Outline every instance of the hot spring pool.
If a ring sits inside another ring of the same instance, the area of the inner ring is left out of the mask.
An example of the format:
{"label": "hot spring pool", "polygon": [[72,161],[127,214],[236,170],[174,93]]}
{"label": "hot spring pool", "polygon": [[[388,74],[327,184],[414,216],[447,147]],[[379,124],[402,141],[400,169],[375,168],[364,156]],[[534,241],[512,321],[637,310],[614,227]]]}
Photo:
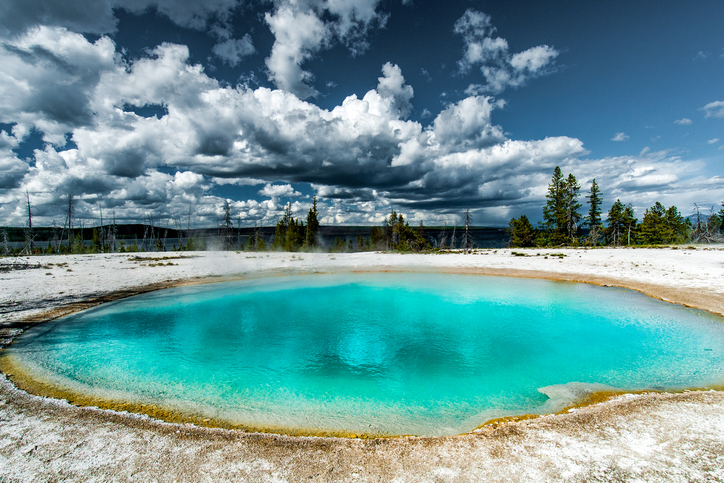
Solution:
{"label": "hot spring pool", "polygon": [[527,413],[550,413],[561,409],[588,391],[611,389],[632,390],[706,387],[724,382],[724,325],[721,317],[655,300],[633,291],[582,284],[499,277],[404,273],[291,276],[174,288],[125,299],[36,326],[22,334],[2,356],[27,377],[66,392],[100,400],[158,408],[199,421],[292,434],[447,435],[468,432],[492,418]]}

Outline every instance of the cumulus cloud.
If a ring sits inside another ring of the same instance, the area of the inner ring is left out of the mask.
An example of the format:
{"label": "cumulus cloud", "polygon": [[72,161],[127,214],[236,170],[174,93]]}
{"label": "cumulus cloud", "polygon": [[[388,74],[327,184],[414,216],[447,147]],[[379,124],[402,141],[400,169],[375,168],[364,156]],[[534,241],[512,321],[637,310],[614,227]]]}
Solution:
{"label": "cumulus cloud", "polygon": [[621,142],[627,141],[629,138],[629,136],[623,132],[617,132],[611,139],[612,141]]}
{"label": "cumulus cloud", "polygon": [[82,35],[73,33],[61,28],[36,27],[14,40],[0,44],[0,63],[3,67],[0,73],[0,122],[16,122],[28,133],[32,125],[45,133],[46,141],[65,145],[64,134],[74,128],[93,122],[92,95],[102,73],[115,68],[118,60],[113,42],[105,36],[91,44]]}
{"label": "cumulus cloud", "polygon": [[245,57],[255,53],[255,49],[253,43],[249,34],[246,35],[240,39],[229,39],[217,44],[213,47],[212,52],[226,63],[232,66],[237,66],[241,61]]}
{"label": "cumulus cloud", "polygon": [[538,77],[550,73],[554,60],[560,54],[557,50],[547,45],[540,45],[515,54],[510,54],[508,43],[505,39],[493,36],[496,30],[489,15],[469,8],[454,25],[454,32],[462,36],[465,43],[463,58],[457,63],[461,73],[467,73],[474,67],[479,67],[486,81],[485,85],[473,84],[467,90],[472,93],[482,93],[486,92],[499,93],[509,87],[515,88],[524,85],[529,79]]}
{"label": "cumulus cloud", "polygon": [[7,190],[19,187],[23,178],[29,169],[28,163],[22,160],[18,159],[12,149],[18,146],[19,142],[15,136],[4,131],[0,131],[0,190]]}
{"label": "cumulus cloud", "polygon": [[719,138],[714,138],[707,141],[708,144],[715,144],[719,142],[720,141]]}
{"label": "cumulus cloud", "polygon": [[690,119],[686,118],[682,118],[682,119],[677,120],[676,119],[675,124],[682,125],[689,125],[693,124],[693,121]]}
{"label": "cumulus cloud", "polygon": [[302,64],[313,57],[316,53],[331,46],[336,40],[345,45],[354,56],[368,49],[367,32],[375,26],[384,26],[387,17],[376,10],[380,0],[337,0],[333,1],[313,0],[306,2],[298,2],[291,0],[282,0],[277,3],[276,11],[265,13],[265,20],[274,36],[275,40],[270,56],[266,60],[269,77],[278,87],[294,94],[302,99],[318,96],[318,91],[311,85],[314,78],[312,73],[303,69]]}
{"label": "cumulus cloud", "polygon": [[278,185],[266,184],[264,188],[257,193],[270,198],[289,197],[297,197],[302,195],[298,192],[293,189],[293,188],[290,184]]}
{"label": "cumulus cloud", "polygon": [[411,99],[415,95],[412,86],[406,85],[400,67],[389,62],[382,67],[383,76],[378,78],[377,92],[383,97],[387,97],[393,100],[395,110],[403,118],[407,118],[412,109]]}
{"label": "cumulus cloud", "polygon": [[288,5],[284,5],[275,12],[266,14],[265,19],[275,37],[275,41],[271,54],[266,60],[270,79],[280,88],[293,93],[302,99],[318,95],[318,91],[309,85],[314,76],[301,68],[302,63],[310,58],[329,41],[331,32],[314,11],[299,11]]}
{"label": "cumulus cloud", "polygon": [[701,109],[705,111],[705,117],[709,118],[710,117],[720,118],[724,118],[724,101],[715,101],[706,105]]}
{"label": "cumulus cloud", "polygon": [[[93,42],[62,27],[33,29],[0,47],[2,74],[0,105],[0,122],[16,125],[0,134],[0,217],[10,224],[22,222],[22,214],[16,210],[27,187],[37,205],[40,223],[61,219],[65,198],[73,193],[81,217],[96,218],[99,206],[116,213],[119,221],[142,220],[147,213],[169,220],[192,212],[197,224],[213,223],[224,200],[213,194],[216,185],[261,186],[252,190],[269,200],[233,200],[232,210],[242,215],[242,223],[273,222],[284,209],[278,198],[300,196],[293,183],[310,183],[321,197],[322,220],[350,223],[378,223],[392,205],[415,221],[443,220],[467,206],[480,210],[481,222],[508,222],[500,217],[541,205],[553,169],[557,164],[584,182],[595,177],[605,192],[643,204],[663,193],[669,196],[691,188],[690,180],[702,167],[662,153],[643,152],[637,157],[586,160],[588,153],[579,139],[562,136],[536,140],[512,140],[493,121],[494,112],[504,104],[486,95],[472,95],[449,105],[426,125],[405,118],[413,94],[397,65],[385,64],[377,84],[362,96],[351,95],[333,109],[323,109],[285,90],[222,85],[189,60],[188,47],[163,43],[137,60],[124,60],[106,36]],[[13,151],[33,127],[42,131],[47,144],[35,153],[35,165],[19,159]],[[75,100],[77,114],[60,116],[54,106],[40,106],[33,92],[50,97],[55,90]],[[293,208],[303,214],[310,203],[299,198]],[[138,113],[154,105],[160,114],[146,117]],[[66,149],[66,135],[72,137],[74,147]]]}

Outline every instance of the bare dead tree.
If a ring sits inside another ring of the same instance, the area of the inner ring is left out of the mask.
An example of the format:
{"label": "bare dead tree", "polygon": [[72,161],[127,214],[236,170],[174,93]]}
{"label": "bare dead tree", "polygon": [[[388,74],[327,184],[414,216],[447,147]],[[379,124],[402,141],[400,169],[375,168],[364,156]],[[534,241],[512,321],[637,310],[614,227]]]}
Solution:
{"label": "bare dead tree", "polygon": [[73,197],[72,193],[68,193],[68,202],[66,214],[66,218],[64,222],[63,229],[61,233],[61,240],[65,239],[64,238],[64,231],[68,228],[68,248],[69,252],[72,251],[72,227],[74,214],[73,201]]}
{"label": "bare dead tree", "polygon": [[179,241],[179,245],[178,249],[181,250],[184,245],[184,237],[180,227],[181,227],[181,219],[180,215],[176,215],[176,213],[172,214],[172,220],[174,224]]}
{"label": "bare dead tree", "polygon": [[106,239],[108,243],[110,252],[117,252],[116,240],[117,242],[117,229],[115,216],[115,212],[113,209],[112,214],[112,224],[108,228],[107,232],[107,237]]}
{"label": "bare dead tree", "polygon": [[241,230],[242,218],[240,212],[238,216],[237,231],[237,243],[240,248],[243,249],[243,243],[242,239]]}
{"label": "bare dead tree", "polygon": [[466,208],[465,221],[465,232],[462,239],[461,243],[461,247],[464,251],[466,255],[473,246],[473,242],[469,231],[471,220],[470,211],[469,213],[469,208]]}
{"label": "bare dead tree", "polygon": [[144,230],[143,237],[142,239],[141,246],[144,251],[149,251],[146,249],[146,245],[148,236],[148,224],[147,226],[146,221],[144,218],[144,224],[143,222]]}
{"label": "bare dead tree", "polygon": [[58,232],[58,228],[57,224],[55,220],[53,220],[52,225],[52,232],[53,234],[51,244],[54,247],[55,253],[60,253],[60,247],[61,237]]}
{"label": "bare dead tree", "polygon": [[103,215],[102,210],[102,206],[99,202],[100,218],[100,226],[101,248],[101,252],[105,254],[105,241],[104,230]]}
{"label": "bare dead tree", "polygon": [[450,248],[451,250],[455,249],[456,241],[456,227],[454,224],[450,244]]}
{"label": "bare dead tree", "polygon": [[724,243],[724,237],[721,232],[714,227],[710,221],[715,216],[713,206],[711,207],[709,216],[703,216],[700,212],[698,205],[695,202],[694,207],[694,214],[696,218],[696,222],[691,237],[691,241],[694,243]]}
{"label": "bare dead tree", "polygon": [[224,213],[222,220],[222,222],[219,226],[223,233],[223,249],[228,251],[232,249],[233,222],[230,213],[230,205],[228,201],[229,200],[225,200],[223,209]]}
{"label": "bare dead tree", "polygon": [[31,255],[33,251],[34,245],[34,236],[32,230],[32,212],[30,199],[28,190],[26,189],[27,216],[27,223],[25,235],[25,246],[23,250],[23,254]]}
{"label": "bare dead tree", "polygon": [[2,247],[2,254],[7,256],[10,252],[8,236],[7,231],[4,227],[3,229],[2,234],[3,241],[2,242],[3,249]]}
{"label": "bare dead tree", "polygon": [[447,235],[446,231],[447,227],[447,222],[445,222],[442,231],[439,236],[439,242],[438,247],[441,249],[446,249]]}

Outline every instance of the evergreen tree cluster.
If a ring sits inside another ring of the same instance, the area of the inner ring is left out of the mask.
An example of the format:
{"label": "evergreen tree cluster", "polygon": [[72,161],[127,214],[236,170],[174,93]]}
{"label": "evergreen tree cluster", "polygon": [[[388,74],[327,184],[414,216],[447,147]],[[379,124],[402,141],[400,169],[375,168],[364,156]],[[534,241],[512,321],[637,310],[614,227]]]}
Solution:
{"label": "evergreen tree cluster", "polygon": [[563,245],[576,244],[581,218],[580,210],[581,205],[578,201],[580,190],[580,185],[574,175],[570,173],[566,179],[560,168],[556,166],[546,197],[547,202],[543,210],[544,220],[540,234],[542,244],[550,245]]}
{"label": "evergreen tree cluster", "polygon": [[[403,215],[396,213],[393,208],[382,230],[382,240],[384,243],[384,249],[397,251],[408,252],[412,251],[419,252],[431,248],[427,239],[424,226],[422,222],[417,228],[410,227],[409,222],[405,222]],[[375,238],[374,231],[370,238]]]}
{"label": "evergreen tree cluster", "polygon": [[318,246],[318,237],[319,225],[316,195],[313,199],[313,205],[310,209],[307,215],[307,223],[306,228],[302,221],[294,219],[291,212],[291,203],[286,204],[284,216],[278,221],[271,247],[274,250],[293,252],[301,250],[311,250]]}
{"label": "evergreen tree cluster", "polygon": [[[724,202],[721,210],[702,219],[697,207],[696,211],[697,223],[695,227],[681,214],[676,206],[666,207],[659,202],[646,210],[640,224],[631,205],[617,200],[613,203],[606,216],[607,226],[603,224],[601,208],[603,202],[600,189],[594,178],[586,198],[589,207],[586,218],[581,216],[580,186],[575,176],[570,173],[566,178],[558,165],[554,171],[546,196],[546,204],[543,209],[543,221],[538,228],[534,227],[525,215],[512,219],[509,224],[510,246],[515,247],[599,245],[604,244],[614,246],[676,244],[691,242],[724,242]],[[588,237],[580,238],[582,225],[588,227]]]}

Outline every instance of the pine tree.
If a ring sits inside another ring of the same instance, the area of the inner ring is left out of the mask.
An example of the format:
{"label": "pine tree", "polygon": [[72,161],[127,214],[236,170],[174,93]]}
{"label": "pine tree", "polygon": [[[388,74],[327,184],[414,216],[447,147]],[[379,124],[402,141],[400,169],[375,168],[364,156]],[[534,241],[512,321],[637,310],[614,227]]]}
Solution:
{"label": "pine tree", "polygon": [[102,243],[101,239],[100,232],[98,228],[94,228],[92,234],[90,250],[91,253],[100,253],[102,248]]}
{"label": "pine tree", "polygon": [[383,250],[385,241],[384,240],[384,231],[379,227],[373,226],[370,233],[369,244],[370,249],[379,250]]}
{"label": "pine tree", "polygon": [[667,239],[666,208],[660,202],[656,202],[655,205],[645,211],[643,219],[640,228],[641,239],[644,244],[654,245],[663,244]]}
{"label": "pine tree", "polygon": [[286,203],[285,208],[284,215],[277,223],[275,232],[271,247],[274,250],[285,250],[285,246],[287,242],[287,233],[293,219],[291,215],[291,203]]}
{"label": "pine tree", "polygon": [[630,246],[632,238],[636,235],[635,231],[637,221],[632,205],[624,205],[619,199],[614,203],[609,211],[607,216],[608,226],[604,231],[607,243],[616,246],[625,244]]}
{"label": "pine tree", "polygon": [[296,220],[290,216],[285,238],[284,243],[284,247],[285,251],[292,252],[296,251],[301,248],[304,242],[304,226],[302,222]]}
{"label": "pine tree", "polygon": [[313,204],[307,215],[307,221],[304,245],[307,249],[318,245],[317,239],[320,225],[318,219],[317,200],[316,195],[313,198]]}
{"label": "pine tree", "polygon": [[666,212],[665,220],[666,226],[667,243],[685,243],[688,239],[688,234],[690,226],[690,222],[681,215],[676,206],[671,206]]}
{"label": "pine tree", "polygon": [[535,229],[525,215],[521,215],[518,219],[514,218],[510,221],[508,230],[507,230],[511,238],[510,243],[511,247],[534,247],[536,244],[536,238],[537,234]]}
{"label": "pine tree", "polygon": [[428,248],[427,233],[422,220],[421,220],[419,225],[414,235],[414,243],[413,249],[416,251],[422,251]]}
{"label": "pine tree", "polygon": [[568,239],[566,243],[571,244],[577,243],[577,236],[580,223],[582,218],[580,212],[581,204],[578,200],[580,192],[580,185],[573,174],[569,174],[565,184],[566,221],[566,234]]}
{"label": "pine tree", "polygon": [[658,201],[654,206],[646,210],[640,229],[641,239],[644,244],[652,244],[685,243],[688,239],[690,226],[690,222],[683,217],[679,212],[677,206],[672,206],[667,209]]}
{"label": "pine tree", "polygon": [[399,232],[397,228],[398,218],[396,213],[393,208],[391,213],[386,223],[385,228],[385,233],[387,245],[388,250],[396,249],[399,242]]}
{"label": "pine tree", "polygon": [[545,232],[548,244],[555,245],[564,244],[568,242],[568,223],[570,206],[567,183],[559,166],[556,166],[554,173],[548,187],[547,201],[543,211],[544,220],[542,227]]}
{"label": "pine tree", "polygon": [[638,220],[636,219],[634,209],[630,202],[625,208],[623,214],[622,220],[623,220],[624,233],[626,241],[626,245],[631,245],[632,237],[636,237],[637,222]]}
{"label": "pine tree", "polygon": [[590,194],[586,197],[589,204],[589,212],[586,219],[589,229],[589,243],[593,245],[598,245],[599,235],[601,232],[602,225],[601,220],[601,208],[602,202],[599,188],[594,177],[590,190]]}

